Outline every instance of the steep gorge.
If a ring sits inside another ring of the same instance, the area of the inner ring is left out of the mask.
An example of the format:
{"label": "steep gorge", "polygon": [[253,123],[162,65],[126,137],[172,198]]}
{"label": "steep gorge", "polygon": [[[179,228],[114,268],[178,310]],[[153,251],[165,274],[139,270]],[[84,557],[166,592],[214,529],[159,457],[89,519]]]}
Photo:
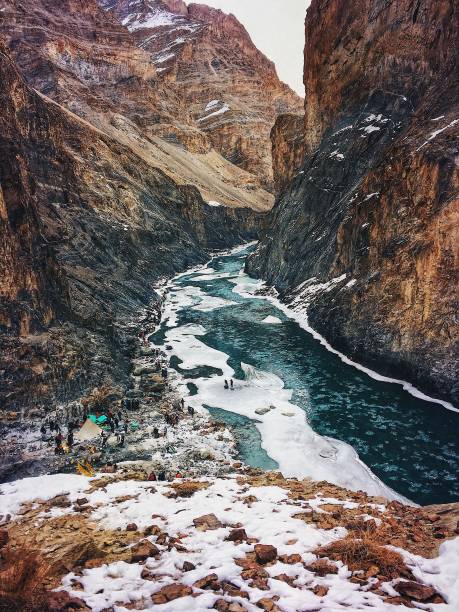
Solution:
{"label": "steep gorge", "polygon": [[0,56],[2,127],[0,138],[1,219],[1,365],[0,399],[2,407],[12,409],[24,406],[32,410],[46,398],[69,399],[88,387],[125,382],[129,371],[129,354],[135,329],[126,325],[155,298],[154,282],[207,258],[209,250],[223,248],[256,236],[262,217],[251,210],[208,206],[195,187],[178,185],[160,170],[151,166],[133,151],[61,106],[27,86],[6,49],[2,47]]}
{"label": "steep gorge", "polygon": [[[250,273],[261,276],[277,288],[287,301],[292,294],[303,295],[311,324],[337,348],[380,371],[412,381],[426,391],[450,401],[459,403],[457,293],[459,263],[458,242],[458,198],[457,139],[459,131],[458,44],[459,18],[456,4],[452,0],[391,2],[380,0],[361,0],[354,2],[314,0],[307,12],[304,80],[306,91],[304,129],[299,132],[293,154],[291,123],[280,117],[272,133],[277,184],[283,187],[272,212],[269,226],[247,268]],[[286,165],[284,151],[294,158]],[[325,282],[323,290],[311,286]]]}

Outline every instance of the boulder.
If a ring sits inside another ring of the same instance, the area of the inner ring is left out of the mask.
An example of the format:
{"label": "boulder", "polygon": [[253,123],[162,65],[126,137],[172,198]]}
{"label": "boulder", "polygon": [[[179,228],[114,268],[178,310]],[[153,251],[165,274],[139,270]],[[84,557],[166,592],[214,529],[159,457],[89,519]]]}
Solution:
{"label": "boulder", "polygon": [[221,528],[223,525],[214,514],[207,514],[209,515],[204,515],[200,517],[193,519],[194,526],[200,531],[215,530]]}
{"label": "boulder", "polygon": [[176,599],[188,596],[192,594],[192,590],[189,586],[178,583],[174,583],[166,586],[152,596],[152,600],[154,604],[160,605]]}
{"label": "boulder", "polygon": [[138,530],[137,525],[135,523],[131,523],[127,525],[126,530],[126,531],[130,532],[134,532]]}
{"label": "boulder", "polygon": [[276,605],[276,603],[273,599],[267,598],[262,598],[256,603],[257,607],[268,612],[280,612],[280,608]]}
{"label": "boulder", "polygon": [[187,572],[192,571],[196,569],[196,566],[192,563],[188,561],[185,561],[183,564],[182,568],[183,572]]}
{"label": "boulder", "polygon": [[257,562],[264,565],[273,561],[277,559],[277,550],[274,546],[261,544],[257,544],[254,548]]}
{"label": "boulder", "polygon": [[235,542],[240,541],[247,541],[248,537],[245,530],[243,528],[240,528],[236,529],[232,529],[229,534],[225,539],[227,541],[231,541]]}
{"label": "boulder", "polygon": [[420,602],[423,602],[428,600],[436,594],[435,588],[412,581],[401,581],[393,587],[400,595],[405,596]]}
{"label": "boulder", "polygon": [[198,589],[218,591],[220,589],[220,585],[217,574],[213,573],[213,574],[208,575],[194,583],[193,586]]}
{"label": "boulder", "polygon": [[138,563],[146,560],[151,557],[156,557],[160,554],[160,550],[153,544],[148,540],[143,540],[131,548],[131,563]]}

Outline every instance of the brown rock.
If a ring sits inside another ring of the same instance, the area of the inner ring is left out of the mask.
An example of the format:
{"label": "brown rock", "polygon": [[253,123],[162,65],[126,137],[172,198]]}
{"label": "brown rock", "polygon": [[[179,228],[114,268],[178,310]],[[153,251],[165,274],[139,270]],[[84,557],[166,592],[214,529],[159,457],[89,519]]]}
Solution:
{"label": "brown rock", "polygon": [[267,598],[261,598],[256,604],[257,607],[262,609],[268,612],[280,612],[280,608],[276,605],[276,603],[273,599]]}
{"label": "brown rock", "polygon": [[138,529],[136,524],[135,523],[131,523],[127,525],[126,530],[126,531],[131,532],[137,531]]}
{"label": "brown rock", "polygon": [[320,559],[309,564],[304,565],[305,569],[314,573],[321,577],[323,577],[329,574],[338,574],[338,568],[324,559]]}
{"label": "brown rock", "polygon": [[145,567],[142,570],[141,574],[141,578],[145,580],[153,581],[158,580],[158,576],[150,570]]}
{"label": "brown rock", "polygon": [[178,583],[176,583],[164,587],[159,591],[152,596],[152,602],[158,605],[180,598],[191,595],[192,594],[192,590],[189,586]]}
{"label": "brown rock", "polygon": [[182,570],[185,572],[193,571],[196,567],[194,564],[188,561],[185,561],[183,564]]}
{"label": "brown rock", "polygon": [[248,537],[245,530],[241,528],[237,528],[239,529],[233,529],[225,539],[227,541],[231,541],[235,542],[240,541],[247,541]]}
{"label": "brown rock", "polygon": [[277,559],[277,550],[274,546],[261,544],[256,544],[255,549],[256,559],[258,563],[264,565],[273,561]]}
{"label": "brown rock", "polygon": [[406,596],[417,601],[423,602],[429,599],[435,595],[435,588],[412,581],[402,581],[394,585],[394,589],[403,596]]}
{"label": "brown rock", "polygon": [[204,577],[204,578],[200,579],[193,584],[194,588],[205,590],[212,590],[216,591],[220,589],[220,585],[217,574],[213,573]]}
{"label": "brown rock", "polygon": [[209,515],[204,515],[200,517],[193,519],[193,522],[196,528],[201,531],[214,530],[221,528],[223,525],[217,518],[214,514],[207,514]]}
{"label": "brown rock", "polygon": [[224,580],[221,584],[221,588],[223,592],[233,597],[239,597],[249,599],[249,594],[245,591],[241,590],[238,586],[232,583]]}
{"label": "brown rock", "polygon": [[218,599],[215,603],[213,607],[215,609],[219,612],[248,612],[247,608],[243,607],[242,605],[237,602],[229,602],[223,599]]}
{"label": "brown rock", "polygon": [[278,580],[290,585],[290,586],[294,586],[294,583],[298,576],[290,576],[284,573],[274,576],[273,575],[273,579]]}
{"label": "brown rock", "polygon": [[137,563],[142,562],[151,557],[156,557],[160,555],[160,552],[158,548],[148,540],[142,540],[131,548],[131,563]]}
{"label": "brown rock", "polygon": [[90,610],[82,600],[78,598],[70,596],[66,591],[60,591],[56,592],[48,592],[46,596],[47,612],[67,612],[73,610],[84,612],[90,612]]}
{"label": "brown rock", "polygon": [[415,608],[414,604],[408,599],[402,597],[396,596],[392,597],[388,597],[384,598],[384,602],[393,605],[402,605],[409,608]]}
{"label": "brown rock", "polygon": [[368,568],[369,569],[365,572],[365,576],[367,579],[370,578],[377,576],[380,572],[380,568],[378,566],[374,565],[373,565]]}
{"label": "brown rock", "polygon": [[241,572],[241,576],[244,580],[248,580],[253,579],[257,577],[265,579],[269,578],[269,575],[267,571],[260,567],[253,567],[251,568],[245,569]]}
{"label": "brown rock", "polygon": [[279,560],[283,563],[291,565],[302,562],[302,558],[301,555],[297,554],[294,554],[290,555],[283,555],[279,557]]}
{"label": "brown rock", "polygon": [[89,501],[86,497],[82,497],[84,498],[79,498],[76,500],[76,504],[80,506],[84,505],[90,502]]}
{"label": "brown rock", "polygon": [[159,526],[155,525],[151,525],[151,526],[146,527],[143,533],[146,537],[153,535],[157,536],[161,534],[163,532],[162,531]]}
{"label": "brown rock", "polygon": [[70,501],[69,500],[67,495],[59,495],[50,500],[50,504],[54,507],[63,508],[67,508],[71,506],[72,505]]}
{"label": "brown rock", "polygon": [[8,543],[9,539],[8,531],[3,529],[0,529],[0,549],[6,545]]}
{"label": "brown rock", "polygon": [[329,590],[329,588],[323,585],[316,585],[313,589],[314,594],[318,596],[319,597],[323,597],[327,595]]}

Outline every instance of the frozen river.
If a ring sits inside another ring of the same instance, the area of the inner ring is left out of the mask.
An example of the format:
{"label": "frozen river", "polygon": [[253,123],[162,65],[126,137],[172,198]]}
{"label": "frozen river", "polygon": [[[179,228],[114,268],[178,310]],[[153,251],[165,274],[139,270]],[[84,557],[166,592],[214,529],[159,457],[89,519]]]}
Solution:
{"label": "frozen river", "polygon": [[[459,415],[437,403],[422,400],[410,394],[399,385],[375,380],[333,354],[274,303],[254,294],[260,283],[243,274],[244,260],[251,246],[234,253],[216,257],[205,268],[177,276],[171,283],[161,328],[152,339],[156,344],[165,346],[173,367],[181,376],[183,393],[197,410],[208,409],[216,417],[229,425],[237,437],[241,458],[251,465],[268,469],[279,468],[285,476],[313,478],[396,498],[404,497],[421,504],[453,501],[459,499],[459,485],[457,474],[459,452],[458,443]],[[224,389],[224,380],[234,379],[234,391]]]}

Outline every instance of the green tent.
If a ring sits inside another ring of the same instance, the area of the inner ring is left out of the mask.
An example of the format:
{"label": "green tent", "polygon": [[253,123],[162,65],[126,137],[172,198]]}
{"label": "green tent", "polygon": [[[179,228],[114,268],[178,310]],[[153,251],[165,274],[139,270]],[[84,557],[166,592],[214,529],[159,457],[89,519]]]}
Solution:
{"label": "green tent", "polygon": [[98,425],[100,425],[104,424],[107,420],[107,416],[103,415],[96,417],[95,415],[91,414],[90,414],[88,418],[94,423]]}

